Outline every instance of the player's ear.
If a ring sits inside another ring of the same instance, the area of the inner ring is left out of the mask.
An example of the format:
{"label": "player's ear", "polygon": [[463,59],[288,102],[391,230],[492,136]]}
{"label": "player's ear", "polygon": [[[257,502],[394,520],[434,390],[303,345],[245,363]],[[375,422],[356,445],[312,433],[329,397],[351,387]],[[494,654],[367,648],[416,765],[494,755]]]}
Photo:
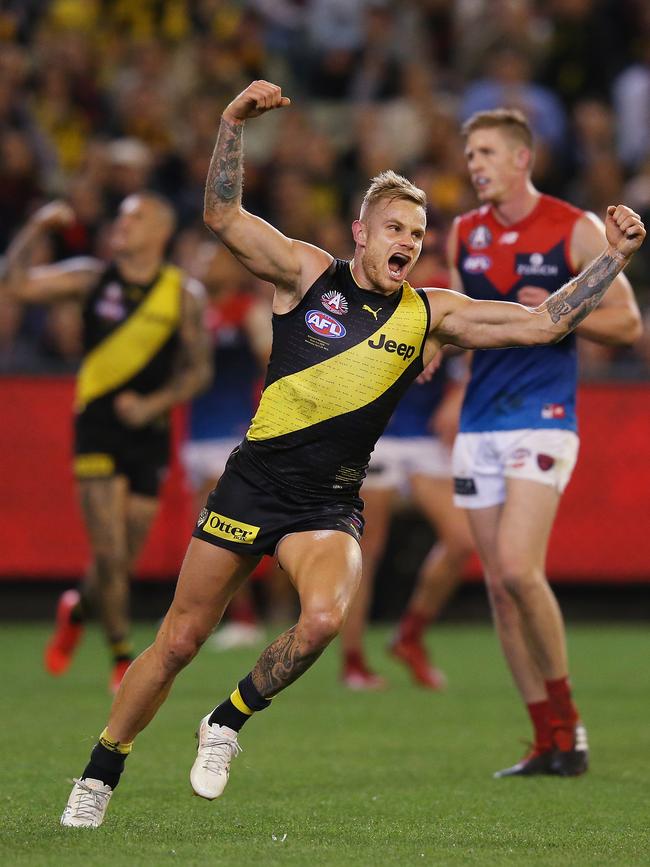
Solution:
{"label": "player's ear", "polygon": [[521,147],[515,151],[515,164],[518,169],[525,170],[530,168],[531,164],[532,153],[529,148]]}
{"label": "player's ear", "polygon": [[367,238],[367,232],[365,224],[360,220],[356,219],[352,225],[352,232],[355,243],[361,246],[365,246]]}

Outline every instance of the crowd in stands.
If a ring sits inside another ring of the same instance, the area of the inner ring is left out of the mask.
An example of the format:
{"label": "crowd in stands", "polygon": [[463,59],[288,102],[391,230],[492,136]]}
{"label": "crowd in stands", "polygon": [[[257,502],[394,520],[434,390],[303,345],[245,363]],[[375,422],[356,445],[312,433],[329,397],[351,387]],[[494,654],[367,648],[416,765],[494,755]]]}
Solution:
{"label": "crowd in stands", "polygon": [[[309,0],[9,0],[0,6],[0,257],[16,231],[39,205],[57,196],[69,200],[78,222],[39,250],[39,261],[78,255],[108,255],[108,230],[118,202],[127,194],[146,187],[160,191],[173,202],[180,223],[171,257],[196,274],[210,236],[202,223],[203,189],[221,112],[229,100],[256,77],[274,81],[292,98],[292,110],[273,113],[247,130],[245,205],[290,235],[316,243],[344,258],[351,253],[350,225],[370,177],[389,167],[402,172],[428,192],[430,230],[421,262],[411,281],[416,285],[445,285],[444,242],[452,217],[476,204],[465,170],[459,124],[474,111],[503,105],[520,107],[530,119],[538,139],[535,185],[603,217],[607,204],[625,202],[650,220],[650,4],[643,0]],[[24,310],[0,291],[0,372],[73,370],[80,355],[79,311],[75,305]],[[585,373],[597,376],[650,374],[650,342],[646,336],[631,350],[591,347],[582,359]],[[648,243],[628,271],[650,326],[650,248]]]}

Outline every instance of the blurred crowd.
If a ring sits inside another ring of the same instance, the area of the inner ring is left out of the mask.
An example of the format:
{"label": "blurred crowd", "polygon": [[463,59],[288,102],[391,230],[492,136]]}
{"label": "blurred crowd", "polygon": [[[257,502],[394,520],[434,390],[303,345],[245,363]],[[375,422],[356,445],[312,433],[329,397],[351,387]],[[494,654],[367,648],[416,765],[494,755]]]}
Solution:
{"label": "blurred crowd", "polygon": [[[351,255],[350,225],[370,177],[389,167],[402,172],[428,192],[430,229],[421,261],[410,281],[415,285],[445,285],[444,241],[452,217],[476,205],[465,171],[459,124],[474,111],[504,105],[522,108],[537,134],[536,186],[603,217],[607,204],[623,201],[650,219],[650,4],[645,0],[135,0],[5,0],[0,6],[0,255],[34,208],[54,197],[65,197],[74,207],[78,222],[39,250],[38,261],[81,255],[107,256],[110,222],[122,197],[147,186],[170,198],[180,219],[171,257],[199,278],[209,235],[202,225],[203,189],[221,112],[230,99],[256,77],[275,81],[292,99],[292,110],[271,114],[247,132],[245,205],[289,235],[311,241],[342,257]],[[0,372],[74,369],[80,354],[79,311],[75,305],[24,310],[0,291]],[[583,348],[583,374],[596,377],[650,375],[650,342],[646,335],[634,349]],[[647,322],[650,326],[650,243],[628,269]]]}

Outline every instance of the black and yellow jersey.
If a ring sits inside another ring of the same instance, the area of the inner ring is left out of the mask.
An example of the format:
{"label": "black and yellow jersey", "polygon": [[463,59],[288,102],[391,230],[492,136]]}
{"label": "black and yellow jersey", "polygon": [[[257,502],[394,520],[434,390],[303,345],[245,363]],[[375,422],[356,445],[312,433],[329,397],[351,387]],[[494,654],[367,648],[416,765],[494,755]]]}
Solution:
{"label": "black and yellow jersey", "polygon": [[312,497],[355,498],[364,479],[371,452],[401,396],[423,367],[422,353],[429,326],[429,306],[422,290],[415,290],[407,283],[389,297],[357,286],[348,261],[335,260],[290,313],[273,315],[273,348],[260,405],[239,451],[239,460],[275,483]]}
{"label": "black and yellow jersey", "polygon": [[162,387],[171,376],[179,339],[182,306],[183,274],[177,267],[164,264],[154,279],[147,285],[132,284],[124,280],[115,264],[109,264],[86,300],[83,312],[84,357],[78,374],[76,392],[76,411],[83,419],[93,424],[120,424],[113,409],[113,401],[116,394],[127,389],[146,394]]}

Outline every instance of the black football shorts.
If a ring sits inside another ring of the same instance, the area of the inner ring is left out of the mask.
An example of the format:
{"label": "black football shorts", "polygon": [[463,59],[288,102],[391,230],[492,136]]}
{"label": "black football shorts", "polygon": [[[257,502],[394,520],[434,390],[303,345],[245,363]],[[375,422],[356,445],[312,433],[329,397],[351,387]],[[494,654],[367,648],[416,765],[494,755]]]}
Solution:
{"label": "black football shorts", "polygon": [[359,543],[364,525],[361,502],[322,501],[303,497],[297,492],[283,489],[255,473],[247,462],[243,467],[236,448],[228,460],[224,472],[215,488],[210,494],[199,516],[193,536],[239,554],[259,556],[265,554],[273,555],[280,540],[286,535],[297,532],[323,530],[338,530],[349,534]]}
{"label": "black football shorts", "polygon": [[157,497],[160,486],[166,477],[170,456],[170,433],[168,427],[134,429],[115,424],[102,424],[86,420],[82,414],[75,419],[74,475],[78,479],[108,478],[117,475],[124,475],[128,478],[130,492],[143,496]]}

